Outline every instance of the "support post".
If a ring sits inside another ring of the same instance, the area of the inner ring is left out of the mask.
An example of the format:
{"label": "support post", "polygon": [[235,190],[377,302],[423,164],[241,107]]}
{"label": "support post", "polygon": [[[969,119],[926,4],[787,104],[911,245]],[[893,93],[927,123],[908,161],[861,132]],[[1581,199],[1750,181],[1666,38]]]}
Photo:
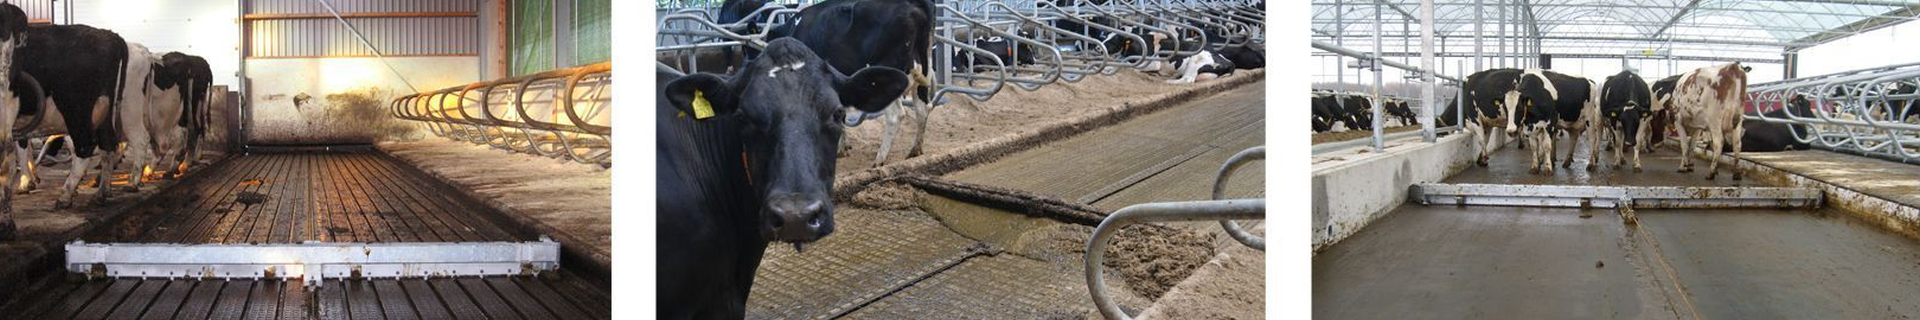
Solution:
{"label": "support post", "polygon": [[1421,67],[1428,71],[1422,73],[1422,80],[1426,84],[1422,89],[1422,109],[1417,114],[1419,123],[1422,129],[1423,141],[1431,143],[1437,140],[1433,118],[1436,103],[1435,94],[1439,84],[1435,79],[1434,34],[1434,5],[1433,0],[1421,0],[1420,6],[1421,36],[1422,47],[1421,54]]}

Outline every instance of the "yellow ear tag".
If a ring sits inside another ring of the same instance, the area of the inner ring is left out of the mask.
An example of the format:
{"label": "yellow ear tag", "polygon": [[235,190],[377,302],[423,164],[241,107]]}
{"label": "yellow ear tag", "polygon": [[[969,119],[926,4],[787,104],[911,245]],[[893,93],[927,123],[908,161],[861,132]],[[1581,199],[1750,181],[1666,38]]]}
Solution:
{"label": "yellow ear tag", "polygon": [[712,117],[715,115],[710,102],[704,97],[704,93],[700,90],[696,90],[692,106],[694,110],[694,117],[697,119],[704,119]]}

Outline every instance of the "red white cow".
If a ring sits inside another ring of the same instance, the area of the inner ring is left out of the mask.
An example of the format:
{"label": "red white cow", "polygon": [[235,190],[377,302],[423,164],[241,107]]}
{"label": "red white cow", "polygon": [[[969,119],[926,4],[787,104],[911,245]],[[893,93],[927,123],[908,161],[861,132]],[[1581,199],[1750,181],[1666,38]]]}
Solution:
{"label": "red white cow", "polygon": [[[1742,107],[1747,97],[1747,82],[1746,71],[1737,62],[1723,65],[1701,68],[1682,75],[1675,89],[1675,123],[1681,127],[1679,141],[1682,148],[1681,167],[1678,172],[1692,172],[1691,153],[1695,146],[1692,142],[1693,137],[1707,138],[1709,151],[1715,159],[1722,153],[1723,144],[1731,143],[1733,156],[1738,157],[1741,151],[1741,140],[1744,135],[1744,127],[1742,123]],[[1717,173],[1717,161],[1709,161],[1709,172],[1705,179],[1713,180]],[[1742,175],[1737,169],[1733,171],[1733,180],[1740,180]]]}

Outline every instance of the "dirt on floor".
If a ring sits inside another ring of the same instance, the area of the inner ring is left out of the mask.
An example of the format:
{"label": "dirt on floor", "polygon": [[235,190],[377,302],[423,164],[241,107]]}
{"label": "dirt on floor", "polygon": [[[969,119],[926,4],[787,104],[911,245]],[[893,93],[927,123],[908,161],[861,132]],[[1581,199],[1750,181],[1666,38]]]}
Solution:
{"label": "dirt on floor", "polygon": [[[949,103],[931,111],[932,122],[928,123],[922,155],[936,154],[992,138],[1004,136],[1044,123],[1144,102],[1157,95],[1176,92],[1204,84],[1239,77],[1257,76],[1250,73],[1242,73],[1194,84],[1169,84],[1164,82],[1167,78],[1124,68],[1111,75],[1090,75],[1075,83],[1060,82],[1031,92],[1009,85],[986,102],[975,101],[960,95],[949,96]],[[884,131],[882,119],[874,119],[848,130],[842,153],[835,172],[848,173],[872,167]],[[901,127],[889,153],[887,163],[904,160],[912,143],[913,135],[911,112],[902,112]]]}
{"label": "dirt on floor", "polygon": [[[1347,131],[1316,133],[1312,135],[1312,144],[1316,145],[1324,143],[1335,142],[1371,137],[1373,131],[1369,130],[1354,130],[1352,131]],[[1415,125],[1413,126],[1407,126],[1389,127],[1384,130],[1386,134],[1419,130],[1421,126]]]}
{"label": "dirt on floor", "polygon": [[[495,149],[485,146],[430,137],[421,141],[381,142],[378,147],[397,158],[469,193],[493,207],[537,221],[555,231],[567,234],[593,249],[597,255],[611,257],[611,171],[600,166]],[[564,237],[556,236],[564,243]]]}
{"label": "dirt on floor", "polygon": [[[1221,248],[1218,254],[1183,281],[1160,298],[1142,314],[1141,319],[1264,319],[1264,252],[1234,243]],[[1264,234],[1264,228],[1255,227],[1248,231],[1258,235]]]}

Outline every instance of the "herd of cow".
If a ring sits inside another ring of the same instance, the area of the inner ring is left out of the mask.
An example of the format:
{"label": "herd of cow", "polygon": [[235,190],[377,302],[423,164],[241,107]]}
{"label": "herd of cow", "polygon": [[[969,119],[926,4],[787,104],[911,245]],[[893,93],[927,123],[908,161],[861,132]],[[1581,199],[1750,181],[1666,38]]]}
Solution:
{"label": "herd of cow", "polygon": [[14,148],[0,148],[0,158],[11,152],[15,158],[12,166],[0,166],[11,186],[23,192],[34,188],[37,178],[33,171],[43,163],[42,152],[30,152],[29,140],[46,139],[46,153],[70,150],[69,170],[55,208],[71,207],[76,187],[90,170],[97,167],[100,187],[92,201],[99,204],[110,197],[113,173],[124,162],[129,166],[129,187],[138,189],[147,170],[157,166],[163,176],[177,178],[197,156],[194,151],[209,122],[206,104],[212,79],[209,63],[203,58],[176,52],[154,54],[141,44],[129,42],[113,32],[84,25],[29,25],[24,11],[12,4],[0,4],[0,72],[9,75],[0,79],[0,100],[6,101],[0,109],[0,123],[10,123],[11,130],[0,131],[0,139],[14,142]]}
{"label": "herd of cow", "polygon": [[[927,77],[936,12],[932,0],[829,0],[808,5],[786,23],[768,26],[765,47],[746,51],[729,75],[704,73],[684,74],[663,63],[657,65],[657,182],[658,197],[661,318],[744,318],[748,293],[763,253],[772,241],[792,243],[796,251],[834,232],[832,189],[836,159],[847,125],[857,124],[862,114],[875,114],[895,104],[905,105],[924,118],[932,89]],[[1183,83],[1265,65],[1258,48],[1235,47],[1172,59],[1175,81]],[[1204,49],[1208,44],[1176,43],[1165,35],[1155,35],[1151,44],[1103,34],[1110,53],[1127,57],[1152,55],[1165,45]],[[730,23],[763,6],[766,0],[728,0],[721,8],[721,24]],[[1032,63],[1031,51],[1005,39],[980,38],[981,42],[999,42],[1000,62]],[[985,58],[962,56],[953,61],[962,66],[978,65]],[[750,23],[741,32],[757,31],[762,25]]]}
{"label": "herd of cow", "polygon": [[[1479,141],[1477,165],[1486,166],[1500,130],[1516,140],[1518,148],[1531,149],[1530,173],[1552,175],[1557,167],[1571,168],[1582,138],[1589,146],[1587,171],[1598,167],[1601,152],[1613,152],[1613,168],[1624,169],[1629,161],[1634,172],[1642,171],[1640,153],[1654,151],[1670,138],[1682,145],[1679,172],[1693,172],[1692,153],[1703,142],[1705,150],[1717,157],[1720,153],[1763,152],[1810,149],[1811,125],[1781,123],[1744,118],[1750,106],[1745,65],[1731,63],[1701,68],[1648,83],[1633,71],[1622,71],[1599,82],[1546,70],[1506,68],[1486,70],[1469,75],[1463,85],[1464,99],[1454,100],[1434,121],[1439,126],[1453,126],[1458,118],[1467,119],[1465,129]],[[1338,123],[1348,130],[1371,130],[1373,101],[1365,95],[1315,91],[1312,98],[1312,129],[1316,132],[1335,130]],[[1783,107],[1753,109],[1771,119],[1806,118],[1815,117],[1815,102],[1805,95],[1793,95]],[[1401,125],[1412,125],[1417,119],[1406,101],[1386,98],[1383,113],[1401,120]],[[1897,101],[1881,107],[1880,113],[1905,113],[1881,118],[1912,122],[1920,118],[1920,110]],[[1914,86],[1904,84],[1886,89],[1888,95],[1912,94]],[[1564,156],[1555,156],[1556,141],[1564,137],[1568,143]],[[1709,162],[1707,180],[1716,178],[1718,162]],[[1847,96],[1841,87],[1826,99],[1835,100]],[[1843,119],[1851,114],[1827,112]],[[1733,179],[1741,179],[1741,172],[1733,170]]]}
{"label": "herd of cow", "polygon": [[[1674,126],[1682,152],[1679,172],[1692,172],[1693,139],[1703,139],[1712,155],[1730,151],[1736,156],[1743,151],[1743,137],[1747,135],[1743,111],[1747,96],[1747,68],[1735,63],[1700,68],[1649,83],[1630,71],[1622,71],[1600,82],[1540,69],[1492,69],[1469,75],[1464,85],[1466,119],[1479,125],[1468,125],[1467,129],[1483,141],[1476,164],[1485,166],[1495,143],[1493,131],[1503,130],[1511,137],[1519,139],[1520,147],[1532,149],[1531,172],[1552,175],[1557,158],[1559,167],[1568,169],[1574,161],[1576,145],[1583,140],[1589,145],[1587,170],[1595,169],[1603,149],[1611,149],[1614,154],[1613,168],[1622,168],[1631,160],[1633,171],[1641,171],[1640,152],[1652,150],[1669,135],[1669,126]],[[1569,143],[1565,156],[1555,157],[1556,140],[1564,135]],[[1718,162],[1709,162],[1707,180],[1715,179]],[[1741,179],[1741,172],[1733,170],[1733,179]]]}

